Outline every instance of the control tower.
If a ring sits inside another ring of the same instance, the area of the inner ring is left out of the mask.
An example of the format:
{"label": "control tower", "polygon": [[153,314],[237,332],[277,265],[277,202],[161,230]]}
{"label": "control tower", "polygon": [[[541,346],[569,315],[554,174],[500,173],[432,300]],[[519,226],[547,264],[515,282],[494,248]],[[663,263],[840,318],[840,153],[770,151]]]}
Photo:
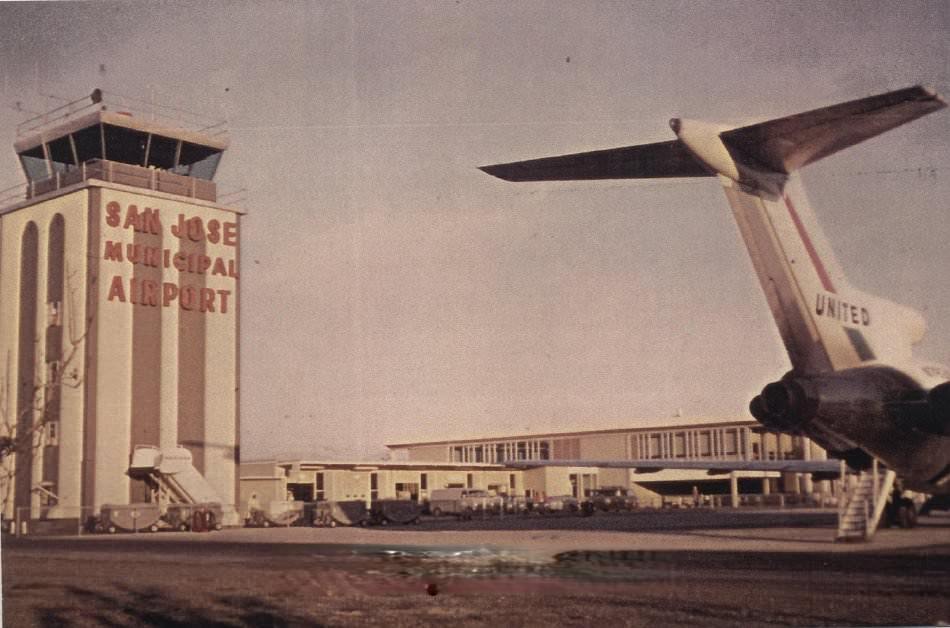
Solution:
{"label": "control tower", "polygon": [[126,504],[155,500],[155,487],[128,474],[132,452],[140,447],[188,449],[193,466],[226,505],[236,503],[238,443],[239,212],[218,204],[214,176],[228,142],[223,125],[198,120],[182,111],[116,98],[97,89],[90,95],[20,124],[15,145],[27,182],[0,206],[0,436],[6,436],[0,483],[4,517],[88,519],[104,504]]}

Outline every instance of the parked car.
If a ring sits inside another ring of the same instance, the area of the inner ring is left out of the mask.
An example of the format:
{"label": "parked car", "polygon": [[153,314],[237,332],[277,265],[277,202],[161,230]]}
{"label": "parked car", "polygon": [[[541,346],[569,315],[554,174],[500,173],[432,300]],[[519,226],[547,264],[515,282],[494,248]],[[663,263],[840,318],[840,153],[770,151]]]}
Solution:
{"label": "parked car", "polygon": [[491,494],[487,491],[477,489],[455,488],[435,489],[430,492],[429,501],[429,512],[435,516],[440,516],[450,514],[462,516],[470,516],[478,512],[500,512],[503,502],[502,498]]}
{"label": "parked car", "polygon": [[546,496],[539,510],[543,513],[549,513],[564,512],[575,513],[580,510],[580,506],[579,502],[575,497],[568,495],[560,496]]}
{"label": "parked car", "polygon": [[627,488],[616,486],[607,486],[589,490],[588,493],[588,499],[596,510],[609,511],[632,510],[638,507],[638,503],[637,498]]}

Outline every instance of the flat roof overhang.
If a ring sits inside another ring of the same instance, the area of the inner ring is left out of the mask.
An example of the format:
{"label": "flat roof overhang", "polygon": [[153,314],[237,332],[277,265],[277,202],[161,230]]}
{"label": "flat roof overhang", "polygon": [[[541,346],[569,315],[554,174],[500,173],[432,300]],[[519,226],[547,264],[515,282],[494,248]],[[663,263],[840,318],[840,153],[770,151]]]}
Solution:
{"label": "flat roof overhang", "polygon": [[405,443],[387,444],[386,447],[391,449],[413,447],[483,443],[487,441],[512,441],[543,438],[555,438],[648,432],[722,428],[737,427],[756,427],[761,425],[756,420],[731,420],[733,421],[704,422],[646,427],[615,428],[567,432],[559,432],[489,436],[451,440],[409,442]]}
{"label": "flat roof overhang", "polygon": [[[368,471],[388,470],[451,471],[512,471],[517,469],[500,464],[482,463],[459,463],[410,461],[350,462],[344,461],[282,461],[274,463],[275,466],[302,471],[337,470]],[[244,464],[262,464],[249,462]]]}
{"label": "flat roof overhang", "polygon": [[229,138],[221,136],[161,125],[139,116],[107,110],[100,110],[69,119],[60,124],[26,135],[15,141],[14,148],[18,154],[39,146],[43,143],[58,139],[74,132],[99,124],[104,124],[139,131],[211,148],[220,151],[226,150],[229,145]]}

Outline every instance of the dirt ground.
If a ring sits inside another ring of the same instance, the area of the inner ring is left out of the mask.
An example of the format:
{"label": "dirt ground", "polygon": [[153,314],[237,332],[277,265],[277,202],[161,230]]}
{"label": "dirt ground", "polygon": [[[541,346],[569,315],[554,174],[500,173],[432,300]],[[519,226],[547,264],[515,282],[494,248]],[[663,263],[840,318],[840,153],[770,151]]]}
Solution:
{"label": "dirt ground", "polygon": [[657,519],[658,515],[640,520],[626,517],[581,524],[566,519],[532,523],[512,522],[503,530],[497,522],[430,522],[405,528],[375,529],[336,529],[228,530],[217,534],[177,533],[58,539],[4,539],[2,545],[3,620],[7,626],[410,626],[431,625],[478,626],[595,625],[606,622],[622,626],[691,625],[932,625],[950,620],[950,520],[932,522],[917,531],[882,531],[879,542],[868,545],[833,545],[826,542],[834,530],[804,521],[781,527],[746,527],[753,519],[716,529],[689,525],[689,514]]}

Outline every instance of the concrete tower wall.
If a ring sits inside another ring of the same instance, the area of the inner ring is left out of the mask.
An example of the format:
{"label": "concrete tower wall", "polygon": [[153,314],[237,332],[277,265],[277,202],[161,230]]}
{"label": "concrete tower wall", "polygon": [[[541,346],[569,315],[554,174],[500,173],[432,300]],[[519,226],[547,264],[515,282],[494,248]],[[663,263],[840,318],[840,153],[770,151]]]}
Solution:
{"label": "concrete tower wall", "polygon": [[[5,516],[13,516],[13,504],[39,509],[43,496],[31,489],[45,478],[49,490],[60,497],[58,504],[62,510],[75,510],[80,506],[85,360],[83,345],[86,328],[88,189],[75,192],[37,203],[0,216],[0,377],[0,416],[5,434],[19,422],[21,437],[32,426],[42,424],[41,412],[26,410],[18,400],[18,389],[30,388],[34,408],[55,406],[57,423],[54,434],[37,432],[31,438],[32,446],[20,447],[19,462],[16,455],[4,461],[4,477],[12,474],[18,461],[21,469],[2,486],[3,511]],[[62,216],[63,237],[62,274],[62,302],[49,302],[50,258],[50,236],[53,223],[57,216]],[[24,234],[32,223],[37,232],[35,274],[28,286],[23,286]],[[60,375],[63,385],[55,388],[45,386],[56,376],[51,365],[57,357],[63,366]],[[33,300],[33,323],[23,320],[30,312],[26,298]],[[27,363],[32,363],[31,377],[21,372]],[[32,338],[20,334],[32,327]]]}
{"label": "concrete tower wall", "polygon": [[[58,407],[57,445],[42,445],[19,457],[32,471],[19,482],[6,482],[3,487],[4,515],[13,516],[13,506],[31,506],[31,516],[77,516],[79,505],[93,512],[104,504],[144,501],[147,488],[126,475],[132,450],[138,445],[170,447],[180,444],[191,451],[194,464],[227,504],[236,502],[238,439],[238,300],[239,214],[211,203],[122,185],[91,181],[74,191],[0,213],[0,408],[7,423],[17,414],[18,378],[32,362],[37,383],[52,381],[46,353],[49,342],[59,342],[61,357],[76,351],[65,368]],[[50,226],[57,213],[63,220],[64,303],[55,307],[48,304]],[[20,294],[35,306],[35,350],[20,340],[23,317],[31,315]],[[33,223],[36,230],[36,260],[23,252],[24,235]],[[43,494],[31,489],[42,481],[59,500],[43,501]],[[35,264],[36,282],[22,281],[24,264]],[[49,326],[58,320],[61,334]]]}

